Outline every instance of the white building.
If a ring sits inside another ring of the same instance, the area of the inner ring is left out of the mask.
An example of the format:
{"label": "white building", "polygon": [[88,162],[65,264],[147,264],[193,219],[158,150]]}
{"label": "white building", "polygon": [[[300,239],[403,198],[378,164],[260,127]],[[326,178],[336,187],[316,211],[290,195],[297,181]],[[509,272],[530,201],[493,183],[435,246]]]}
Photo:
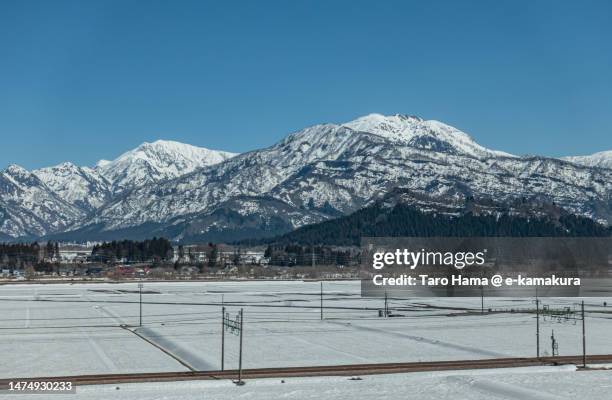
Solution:
{"label": "white building", "polygon": [[90,247],[86,245],[77,245],[73,244],[65,245],[60,244],[59,248],[60,262],[65,263],[71,263],[86,262],[91,255],[93,248],[93,246]]}

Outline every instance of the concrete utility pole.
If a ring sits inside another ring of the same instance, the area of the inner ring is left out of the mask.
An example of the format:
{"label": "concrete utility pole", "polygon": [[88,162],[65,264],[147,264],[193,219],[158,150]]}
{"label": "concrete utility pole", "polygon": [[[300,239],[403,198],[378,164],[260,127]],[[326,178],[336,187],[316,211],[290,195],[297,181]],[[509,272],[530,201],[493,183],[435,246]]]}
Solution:
{"label": "concrete utility pole", "polygon": [[139,289],[139,326],[142,327],[142,293],[143,283],[139,283],[138,285]]}
{"label": "concrete utility pole", "polygon": [[323,283],[321,280],[320,285],[320,319],[323,320]]}
{"label": "concrete utility pole", "polygon": [[314,269],[315,265],[315,253],[314,246],[313,244],[311,251],[312,249],[311,256],[311,264]]}
{"label": "concrete utility pole", "polygon": [[387,318],[389,313],[388,310],[388,298],[387,293],[385,290],[385,295],[384,310],[384,314],[385,318]]}
{"label": "concrete utility pole", "polygon": [[481,298],[481,314],[484,314],[484,288],[481,284],[480,286]]}
{"label": "concrete utility pole", "polygon": [[240,329],[240,335],[239,356],[239,361],[238,380],[237,385],[243,385],[244,383],[241,378],[242,376],[242,356],[243,350],[242,352],[243,346],[243,309],[241,309],[240,312],[240,325],[239,323]]}
{"label": "concrete utility pole", "polygon": [[539,359],[540,357],[540,300],[536,299],[536,355]]}
{"label": "concrete utility pole", "polygon": [[583,368],[586,368],[586,346],[585,325],[585,317],[584,304],[584,300],[582,300],[581,305],[582,325],[582,335],[583,355]]}
{"label": "concrete utility pole", "polygon": [[224,369],[224,345],[225,339],[224,341],[225,323],[226,325],[225,318],[225,307],[222,307],[222,321],[221,350],[221,368],[222,372]]}

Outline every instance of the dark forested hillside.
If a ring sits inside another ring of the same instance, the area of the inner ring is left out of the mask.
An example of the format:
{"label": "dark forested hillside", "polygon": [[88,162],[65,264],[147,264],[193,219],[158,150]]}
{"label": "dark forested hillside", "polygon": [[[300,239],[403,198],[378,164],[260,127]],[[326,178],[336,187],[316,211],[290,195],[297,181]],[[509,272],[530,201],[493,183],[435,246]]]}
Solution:
{"label": "dark forested hillside", "polygon": [[557,217],[543,216],[534,217],[507,214],[475,215],[471,213],[455,216],[437,213],[423,212],[410,205],[398,204],[389,208],[379,203],[344,217],[303,227],[284,235],[265,241],[269,243],[287,243],[310,244],[359,245],[360,237],[375,236],[379,237],[386,236],[513,236],[517,237],[536,236],[608,236],[612,233],[610,229],[588,218],[566,213]]}

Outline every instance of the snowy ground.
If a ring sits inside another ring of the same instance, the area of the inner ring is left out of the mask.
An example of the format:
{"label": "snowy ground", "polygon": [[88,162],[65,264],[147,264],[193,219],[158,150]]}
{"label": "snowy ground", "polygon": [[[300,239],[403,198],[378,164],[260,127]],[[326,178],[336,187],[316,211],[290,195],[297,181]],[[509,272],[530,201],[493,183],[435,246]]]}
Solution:
{"label": "snowy ground", "polygon": [[[95,400],[112,398],[119,400],[152,400],[231,399],[266,400],[272,399],[303,400],[375,399],[462,400],[483,400],[514,399],[519,400],[612,399],[612,371],[597,371],[577,372],[572,366],[557,367],[539,367],[470,371],[429,372],[405,374],[362,376],[358,380],[342,377],[267,379],[251,380],[239,388],[229,381],[198,381],[90,386],[77,387],[76,394],[53,394],[52,398],[58,400]],[[2,398],[29,399],[38,400],[41,395],[11,395]]]}
{"label": "snowy ground", "polygon": [[[324,321],[320,320],[319,282],[215,282],[145,283],[143,298],[143,326],[134,328],[135,333],[119,325],[139,325],[138,287],[136,283],[116,284],[86,284],[12,285],[0,286],[0,378],[100,373],[188,370],[185,364],[197,370],[218,369],[220,365],[221,301],[233,316],[242,306],[245,310],[244,368],[384,362],[469,359],[535,355],[535,315],[526,313],[496,313],[480,316],[480,299],[451,298],[390,299],[390,306],[400,317],[384,319],[378,317],[378,310],[383,307],[384,299],[366,299],[359,297],[359,282],[324,282]],[[593,354],[612,354],[609,333],[612,329],[612,299],[587,299],[587,352]],[[553,329],[561,355],[581,354],[581,323],[546,321],[541,320],[541,354],[550,354],[550,336]],[[518,309],[534,308],[532,299],[485,299],[485,308]],[[226,368],[237,367],[238,337],[226,333]],[[542,299],[553,306],[573,305],[577,299]],[[170,352],[175,359],[151,344],[148,340]],[[611,307],[602,307],[605,300]]]}

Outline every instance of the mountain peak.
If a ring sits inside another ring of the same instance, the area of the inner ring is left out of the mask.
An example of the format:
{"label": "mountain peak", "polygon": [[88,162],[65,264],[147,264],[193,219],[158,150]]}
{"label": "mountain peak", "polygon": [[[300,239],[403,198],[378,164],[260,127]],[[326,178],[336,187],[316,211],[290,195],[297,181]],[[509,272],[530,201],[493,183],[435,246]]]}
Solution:
{"label": "mountain peak", "polygon": [[137,187],[150,183],[174,178],[191,172],[199,168],[216,164],[226,160],[237,154],[228,152],[212,150],[175,141],[165,140],[157,140],[153,142],[145,142],[133,149],[122,154],[113,161],[102,160],[97,163],[96,168],[106,179],[113,183],[114,188],[120,191],[126,189]]}
{"label": "mountain peak", "polygon": [[78,169],[79,167],[74,164],[71,162],[66,161],[59,164],[54,167],[50,167],[53,168],[68,170]]}
{"label": "mountain peak", "polygon": [[25,176],[30,175],[30,172],[26,170],[26,169],[16,164],[10,164],[4,171],[12,175],[20,175]]}
{"label": "mountain peak", "polygon": [[101,159],[96,163],[94,168],[102,168],[107,165],[111,163],[112,161],[104,159]]}
{"label": "mountain peak", "polygon": [[18,187],[24,188],[29,187],[38,187],[42,185],[42,183],[37,176],[24,168],[16,164],[10,164],[6,169],[0,172],[0,176],[3,176],[11,182]]}
{"label": "mountain peak", "polygon": [[144,151],[145,152],[151,151],[159,153],[174,154],[185,157],[211,156],[217,154],[225,155],[222,159],[229,158],[238,154],[223,151],[213,150],[176,141],[168,140],[160,140],[162,139],[151,142],[144,142],[134,149],[124,153],[111,163],[116,161],[125,156],[134,155]]}
{"label": "mountain peak", "polygon": [[424,119],[418,116],[409,114],[399,113],[388,115],[383,114],[379,113],[371,113],[366,115],[359,117],[354,120],[349,122],[349,123],[357,121],[391,121],[395,120],[402,121],[424,121]]}
{"label": "mountain peak", "polygon": [[383,133],[387,137],[389,132],[399,132],[405,129],[406,125],[422,122],[423,119],[416,117],[400,114],[391,115],[389,116],[377,113],[369,114],[343,124],[341,124],[354,130],[378,134]]}
{"label": "mountain peak", "polygon": [[507,153],[488,149],[478,144],[467,134],[451,126],[435,120],[425,120],[419,117],[403,114],[397,114],[389,116],[373,113],[354,120],[341,125],[351,129],[369,133],[386,138],[391,141],[403,144],[407,144],[420,149],[440,152],[465,154],[479,158],[495,156],[513,156]]}
{"label": "mountain peak", "polygon": [[400,119],[409,120],[423,121],[424,120],[420,117],[415,115],[401,114],[396,114],[393,116]]}
{"label": "mountain peak", "polygon": [[139,145],[136,149],[156,148],[157,149],[181,148],[188,147],[196,147],[191,145],[175,141],[158,139],[152,142],[146,142],[146,141]]}

